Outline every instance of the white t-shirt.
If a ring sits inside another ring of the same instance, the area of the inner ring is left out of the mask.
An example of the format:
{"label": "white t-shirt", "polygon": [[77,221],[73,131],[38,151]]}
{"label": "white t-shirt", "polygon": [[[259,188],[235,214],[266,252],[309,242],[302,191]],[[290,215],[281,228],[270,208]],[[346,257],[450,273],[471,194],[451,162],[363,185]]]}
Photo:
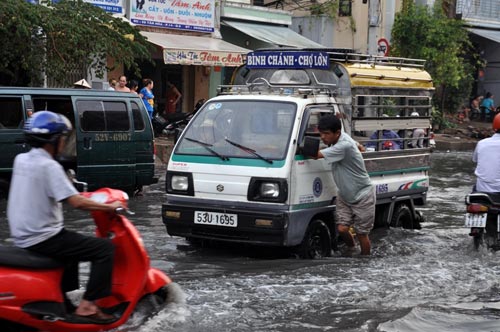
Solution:
{"label": "white t-shirt", "polygon": [[475,149],[472,160],[477,163],[475,174],[477,178],[476,186],[476,190],[481,192],[496,193],[500,193],[500,134],[496,133],[491,137],[479,141]]}
{"label": "white t-shirt", "polygon": [[29,152],[17,155],[15,159],[8,201],[7,214],[11,235],[16,246],[24,248],[29,247],[46,240],[59,233],[63,227],[63,217],[61,201],[78,193],[66,175],[63,168],[48,152],[41,148],[33,148]]}

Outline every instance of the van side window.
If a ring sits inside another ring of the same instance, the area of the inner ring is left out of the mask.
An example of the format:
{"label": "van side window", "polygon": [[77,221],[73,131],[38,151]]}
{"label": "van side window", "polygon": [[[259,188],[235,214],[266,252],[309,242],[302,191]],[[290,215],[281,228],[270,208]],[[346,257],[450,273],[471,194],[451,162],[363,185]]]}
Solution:
{"label": "van side window", "polygon": [[75,117],[74,113],[72,100],[70,96],[43,95],[32,95],[33,111],[36,112],[43,110],[48,110],[57,113],[61,114],[67,117],[74,126],[75,122]]}
{"label": "van side window", "polygon": [[134,102],[131,102],[132,112],[133,117],[134,129],[136,131],[140,131],[144,130],[145,126],[143,116],[142,118],[141,110],[139,106],[139,105]]}
{"label": "van side window", "polygon": [[22,109],[23,111],[22,103],[22,99],[19,97],[6,97],[4,98],[0,98],[0,130],[7,129],[19,129],[22,125],[23,120],[23,116]]}
{"label": "van side window", "polygon": [[107,102],[103,102],[105,111],[106,126],[108,131],[128,131],[130,128],[130,123],[126,105],[124,102]]}
{"label": "van side window", "polygon": [[101,101],[81,100],[76,103],[80,121],[81,131],[128,131],[130,128],[130,124],[126,105],[124,102],[112,101]]}

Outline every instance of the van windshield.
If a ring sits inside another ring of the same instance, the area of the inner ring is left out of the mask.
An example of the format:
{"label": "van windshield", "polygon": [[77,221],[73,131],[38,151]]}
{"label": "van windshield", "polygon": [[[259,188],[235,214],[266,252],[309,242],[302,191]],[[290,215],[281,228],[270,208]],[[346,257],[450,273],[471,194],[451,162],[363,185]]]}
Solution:
{"label": "van windshield", "polygon": [[286,156],[296,112],[296,104],[283,102],[244,100],[236,101],[216,101],[207,103],[198,113],[186,129],[181,140],[176,147],[175,154],[181,154],[219,156],[226,158],[241,158],[260,159],[267,162],[274,160],[283,160]]}

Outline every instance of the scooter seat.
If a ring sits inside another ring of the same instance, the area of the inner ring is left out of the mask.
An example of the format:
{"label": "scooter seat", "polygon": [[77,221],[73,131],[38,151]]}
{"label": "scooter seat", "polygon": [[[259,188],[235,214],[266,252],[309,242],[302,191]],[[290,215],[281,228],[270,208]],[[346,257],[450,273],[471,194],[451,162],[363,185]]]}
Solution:
{"label": "scooter seat", "polygon": [[12,247],[0,246],[0,266],[7,266],[20,268],[33,269],[50,269],[62,267],[63,263],[52,258],[24,249],[16,247]]}

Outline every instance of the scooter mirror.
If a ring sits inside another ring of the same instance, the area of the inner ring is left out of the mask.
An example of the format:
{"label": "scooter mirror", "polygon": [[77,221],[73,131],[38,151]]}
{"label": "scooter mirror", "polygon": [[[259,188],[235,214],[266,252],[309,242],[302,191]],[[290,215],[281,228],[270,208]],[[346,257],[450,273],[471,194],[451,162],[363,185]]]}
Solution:
{"label": "scooter mirror", "polygon": [[76,178],[76,174],[74,170],[72,169],[68,169],[66,172],[67,175],[70,180],[75,186],[78,191],[83,192],[87,192],[88,188],[88,183],[82,181],[78,181]]}

